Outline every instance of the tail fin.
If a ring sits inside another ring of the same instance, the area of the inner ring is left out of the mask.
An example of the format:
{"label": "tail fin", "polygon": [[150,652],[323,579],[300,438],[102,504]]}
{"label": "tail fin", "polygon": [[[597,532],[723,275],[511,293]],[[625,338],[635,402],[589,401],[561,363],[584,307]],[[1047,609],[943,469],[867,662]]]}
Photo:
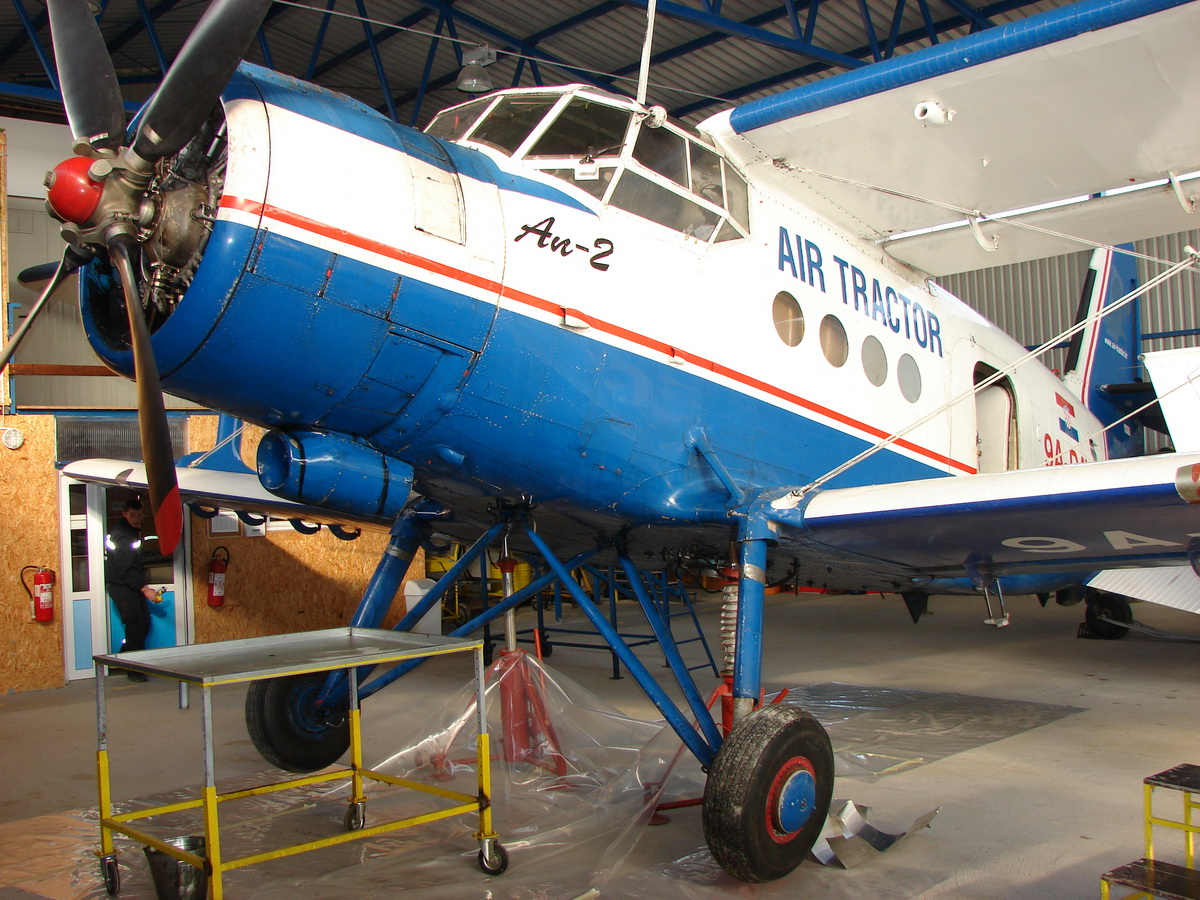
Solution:
{"label": "tail fin", "polygon": [[[1141,380],[1139,359],[1140,325],[1137,302],[1131,302],[1093,322],[1071,339],[1064,368],[1063,380],[1105,426],[1112,425],[1153,396],[1150,384]],[[1118,301],[1137,285],[1136,263],[1132,256],[1098,248],[1093,254],[1086,277],[1076,318],[1077,323]],[[1144,452],[1144,434],[1140,424],[1130,421],[1105,431],[1109,458],[1137,456]],[[1122,245],[1122,249],[1132,250],[1132,245]]]}

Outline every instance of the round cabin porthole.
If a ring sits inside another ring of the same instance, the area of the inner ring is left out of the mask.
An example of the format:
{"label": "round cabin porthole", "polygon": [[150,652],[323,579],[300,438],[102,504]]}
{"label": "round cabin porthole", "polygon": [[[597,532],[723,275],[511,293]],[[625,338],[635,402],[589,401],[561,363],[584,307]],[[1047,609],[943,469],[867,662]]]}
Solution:
{"label": "round cabin porthole", "polygon": [[796,299],[787,292],[779,292],[775,297],[773,303],[773,318],[776,331],[783,342],[790,347],[796,347],[803,339],[805,328],[804,315]]}
{"label": "round cabin porthole", "polygon": [[828,362],[835,367],[841,367],[848,360],[848,340],[844,327],[838,318],[832,315],[826,315],[820,325],[820,341],[822,350]]}
{"label": "round cabin porthole", "polygon": [[906,353],[899,358],[897,368],[897,377],[902,395],[909,403],[914,403],[919,399],[922,389],[922,381],[919,368],[915,360],[911,355]]}
{"label": "round cabin porthole", "polygon": [[875,336],[871,335],[864,340],[861,352],[861,359],[864,372],[871,383],[876,386],[881,386],[887,379],[887,362],[886,353],[882,344]]}

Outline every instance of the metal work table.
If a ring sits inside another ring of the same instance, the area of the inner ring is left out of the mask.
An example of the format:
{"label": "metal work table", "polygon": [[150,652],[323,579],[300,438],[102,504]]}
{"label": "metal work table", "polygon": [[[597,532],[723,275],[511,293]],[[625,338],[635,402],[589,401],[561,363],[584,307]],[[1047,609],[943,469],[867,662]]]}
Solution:
{"label": "metal work table", "polygon": [[[414,634],[367,628],[341,628],[318,631],[117,654],[96,655],[98,766],[102,874],[109,894],[119,894],[120,882],[113,836],[115,831],[207,872],[212,900],[223,897],[222,875],[226,871],[270,859],[276,859],[461,814],[478,812],[479,867],[497,875],[507,866],[507,854],[492,828],[490,762],[484,693],[483,640]],[[478,792],[474,796],[383,774],[362,766],[361,728],[356,667],[465,652],[474,654],[478,720],[477,755]],[[211,690],[214,686],[345,669],[350,679],[348,711],[350,766],[218,795],[214,764]],[[107,666],[175,680],[202,688],[201,722],[205,777],[201,798],[122,814],[113,814],[107,743],[107,728],[103,668]],[[219,837],[218,806],[221,802],[347,777],[352,779],[352,794],[345,821],[345,833],[246,857],[225,859]],[[366,827],[364,780],[383,782],[452,800],[456,805],[426,814]],[[158,814],[202,808],[206,856],[190,852],[135,828],[129,823]]]}

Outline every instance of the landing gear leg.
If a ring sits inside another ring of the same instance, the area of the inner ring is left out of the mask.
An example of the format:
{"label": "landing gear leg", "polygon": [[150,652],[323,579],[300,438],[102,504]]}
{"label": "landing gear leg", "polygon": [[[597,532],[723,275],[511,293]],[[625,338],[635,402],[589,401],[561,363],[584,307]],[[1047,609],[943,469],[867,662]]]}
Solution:
{"label": "landing gear leg", "polygon": [[[341,672],[328,674],[305,674],[254,682],[247,692],[245,714],[248,732],[256,748],[269,762],[285,770],[302,773],[314,771],[334,763],[349,747],[347,680]],[[377,627],[382,623],[416,551],[432,532],[431,519],[439,515],[442,510],[424,502],[405,508],[392,528],[390,539],[350,623],[351,627]]]}
{"label": "landing gear leg", "polygon": [[820,724],[806,710],[790,705],[777,705],[754,710],[761,694],[761,663],[767,539],[749,535],[740,542],[739,591],[733,683],[733,726],[709,770],[702,815],[706,841],[716,861],[734,877],[753,884],[782,878],[802,862],[822,830],[833,790],[833,757],[829,738]]}

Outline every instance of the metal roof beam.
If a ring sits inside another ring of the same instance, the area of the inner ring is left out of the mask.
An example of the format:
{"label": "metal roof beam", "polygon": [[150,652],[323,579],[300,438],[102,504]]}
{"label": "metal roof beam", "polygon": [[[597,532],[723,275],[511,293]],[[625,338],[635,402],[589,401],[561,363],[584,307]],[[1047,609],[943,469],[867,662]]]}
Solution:
{"label": "metal roof beam", "polygon": [[[682,118],[721,103],[733,103],[750,94],[776,87],[782,84],[815,75],[828,70],[830,66],[817,63],[791,69],[722,93],[719,99],[701,99],[670,110],[671,115]],[[1030,5],[1037,0],[1003,0],[983,8],[979,13],[988,18]],[[935,35],[971,24],[963,16],[955,15],[933,24]],[[900,34],[895,43],[900,46],[923,39],[930,39],[926,26]],[[871,48],[868,44],[849,51],[852,56],[863,58],[870,56]]]}
{"label": "metal roof beam", "polygon": [[[687,7],[669,0],[663,0],[657,4],[657,13],[666,16],[699,25],[705,28],[823,62],[828,66],[855,69],[867,64],[862,60],[818,46],[810,42],[747,26],[740,22]],[[647,7],[647,0],[622,0],[628,5],[643,8]]]}

